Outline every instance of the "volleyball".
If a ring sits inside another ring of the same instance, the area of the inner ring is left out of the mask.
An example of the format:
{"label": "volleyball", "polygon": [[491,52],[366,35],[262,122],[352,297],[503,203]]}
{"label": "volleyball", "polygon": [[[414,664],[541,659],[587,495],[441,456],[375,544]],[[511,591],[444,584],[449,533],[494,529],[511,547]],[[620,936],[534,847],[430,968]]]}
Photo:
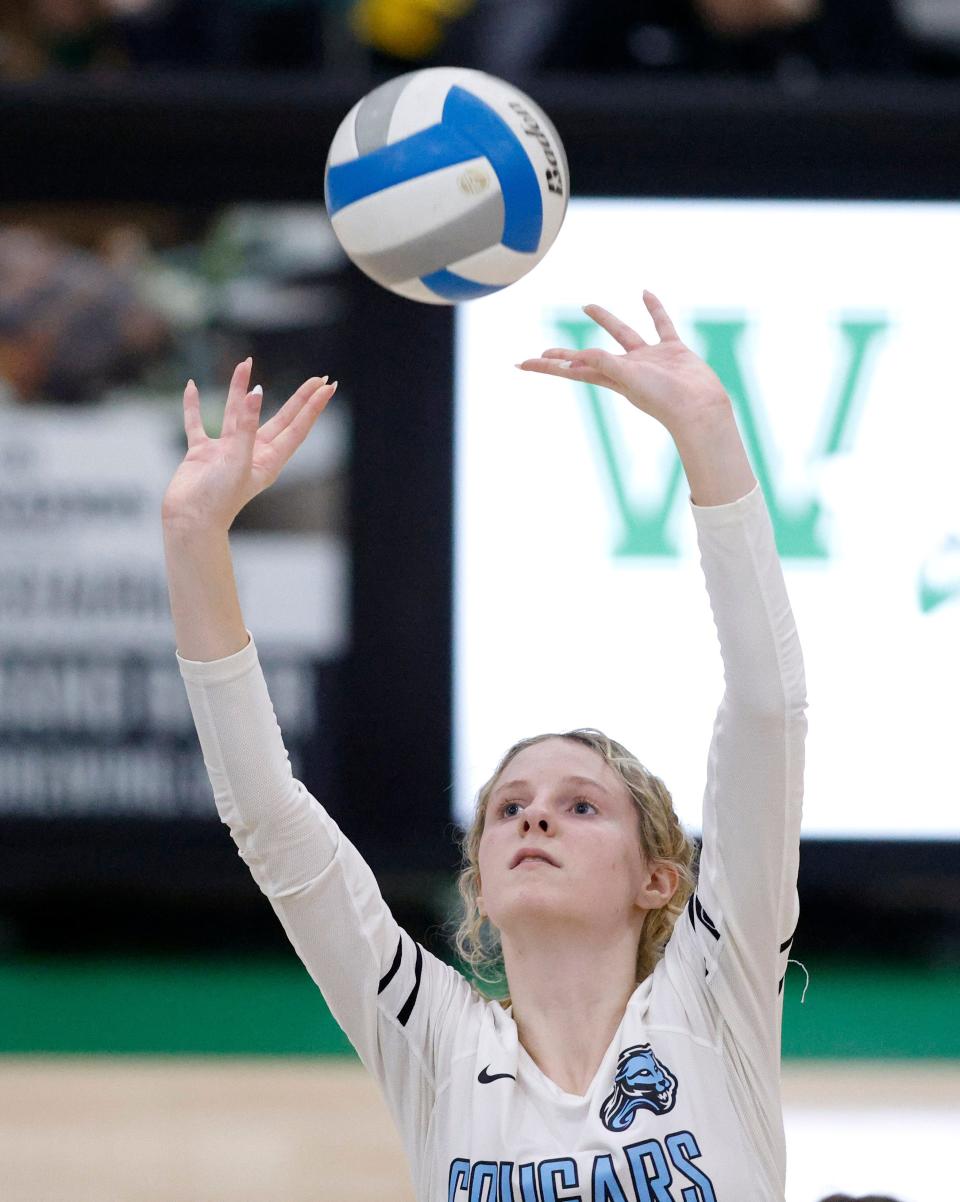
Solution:
{"label": "volleyball", "polygon": [[335,234],[350,260],[373,280],[402,297],[433,304],[452,304],[489,295],[523,277],[546,254],[561,228],[570,191],[565,149],[548,117],[527,95],[501,79],[474,69],[435,67],[408,73],[382,84],[359,101],[343,119],[330,145],[325,172],[325,201]]}

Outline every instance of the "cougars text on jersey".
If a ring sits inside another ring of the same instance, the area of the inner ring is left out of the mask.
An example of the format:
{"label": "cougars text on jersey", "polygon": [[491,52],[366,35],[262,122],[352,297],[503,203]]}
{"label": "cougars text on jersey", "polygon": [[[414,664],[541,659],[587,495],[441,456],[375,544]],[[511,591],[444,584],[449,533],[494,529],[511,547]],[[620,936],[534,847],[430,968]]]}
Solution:
{"label": "cougars text on jersey", "polygon": [[[472,1161],[457,1158],[450,1163],[447,1202],[720,1202],[706,1173],[692,1162],[701,1157],[696,1137],[689,1130],[668,1134],[663,1140],[649,1139],[623,1146],[623,1167],[618,1169],[611,1154],[595,1155],[591,1164],[585,1165],[582,1180],[576,1158],[559,1158],[519,1164],[509,1161]],[[558,1194],[558,1190],[579,1192]]]}

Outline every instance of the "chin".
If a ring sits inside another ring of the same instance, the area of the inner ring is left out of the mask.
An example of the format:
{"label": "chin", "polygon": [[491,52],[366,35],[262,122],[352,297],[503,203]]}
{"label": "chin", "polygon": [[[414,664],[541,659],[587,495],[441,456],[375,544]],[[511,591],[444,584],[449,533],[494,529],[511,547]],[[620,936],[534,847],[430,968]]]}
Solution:
{"label": "chin", "polygon": [[550,897],[539,894],[527,893],[517,898],[515,904],[508,903],[498,907],[496,919],[491,914],[490,921],[500,930],[520,930],[528,928],[531,922],[540,924],[561,923],[569,925],[584,917],[582,907],[571,908],[567,898],[558,901],[557,897]]}

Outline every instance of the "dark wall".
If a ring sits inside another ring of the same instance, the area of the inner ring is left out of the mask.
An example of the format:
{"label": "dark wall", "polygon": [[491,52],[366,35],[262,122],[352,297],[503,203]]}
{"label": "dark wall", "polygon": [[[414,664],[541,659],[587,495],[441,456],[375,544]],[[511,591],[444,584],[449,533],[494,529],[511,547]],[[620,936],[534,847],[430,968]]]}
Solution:
{"label": "dark wall", "polygon": [[[342,752],[343,796],[333,813],[370,862],[400,919],[421,935],[442,913],[456,859],[449,813],[451,782],[452,312],[400,301],[354,272],[350,332],[343,360],[352,364],[356,402],[351,462],[352,640],[335,734]],[[556,79],[516,81],[550,113],[567,147],[574,195],[949,199],[960,196],[960,93],[954,87],[855,80],[789,93],[771,84],[690,78],[649,83],[630,77]],[[320,202],[326,150],[339,122],[370,81],[322,83],[310,78],[140,76],[123,79],[83,78],[0,86],[0,203],[124,201],[197,205],[268,200]],[[0,823],[0,904],[13,938],[26,946],[63,945],[220,945],[238,925],[223,918],[240,914],[244,940],[271,946],[283,939],[219,823],[61,823],[56,830],[20,819]],[[959,942],[960,855],[955,844],[806,845],[800,874],[807,948],[935,953]]]}

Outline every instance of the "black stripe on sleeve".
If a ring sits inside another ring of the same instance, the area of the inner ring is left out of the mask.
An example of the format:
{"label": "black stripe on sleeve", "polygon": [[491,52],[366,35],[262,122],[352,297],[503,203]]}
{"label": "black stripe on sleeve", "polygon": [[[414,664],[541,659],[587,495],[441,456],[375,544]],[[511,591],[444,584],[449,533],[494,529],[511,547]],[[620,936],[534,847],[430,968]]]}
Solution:
{"label": "black stripe on sleeve", "polygon": [[691,927],[695,930],[696,927],[694,914],[694,894],[691,894],[686,908],[689,916]]}
{"label": "black stripe on sleeve", "polygon": [[704,927],[710,932],[714,939],[719,940],[720,937],[719,932],[712,920],[702,906],[698,896],[696,898],[696,912]]}
{"label": "black stripe on sleeve", "polygon": [[380,980],[378,988],[378,996],[387,987],[397,972],[400,966],[402,957],[402,935],[401,935],[393,962],[390,968],[383,978]]}
{"label": "black stripe on sleeve", "polygon": [[778,995],[782,992],[786,974],[781,978],[778,987]]}
{"label": "black stripe on sleeve", "polygon": [[788,949],[792,943],[795,937],[797,928],[795,926],[794,931],[791,935],[785,942],[781,944],[779,949],[781,953]]}
{"label": "black stripe on sleeve", "polygon": [[401,1025],[405,1026],[414,1007],[420,986],[422,966],[422,950],[418,942],[416,946],[415,983],[403,1007],[397,1017]]}

